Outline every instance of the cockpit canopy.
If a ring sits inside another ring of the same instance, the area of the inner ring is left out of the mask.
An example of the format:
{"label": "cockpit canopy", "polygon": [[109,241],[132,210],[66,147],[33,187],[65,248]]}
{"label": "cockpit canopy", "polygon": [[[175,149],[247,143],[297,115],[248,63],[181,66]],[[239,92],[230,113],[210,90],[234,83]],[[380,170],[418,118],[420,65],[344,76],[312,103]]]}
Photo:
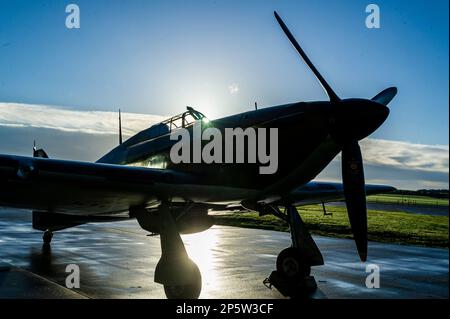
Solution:
{"label": "cockpit canopy", "polygon": [[197,111],[191,107],[187,105],[187,111],[186,111],[181,114],[172,117],[160,123],[159,125],[164,124],[169,128],[169,131],[172,131],[174,129],[184,127],[182,128],[188,127],[194,124],[194,122],[198,120],[202,120],[206,118],[201,112]]}
{"label": "cockpit canopy", "polygon": [[169,133],[173,130],[180,128],[185,128],[193,125],[195,121],[200,120],[204,121],[208,119],[200,112],[196,110],[189,106],[187,106],[187,110],[180,114],[172,117],[159,123],[154,125],[147,129],[140,132],[123,143],[129,146],[134,145],[143,141],[155,138]]}

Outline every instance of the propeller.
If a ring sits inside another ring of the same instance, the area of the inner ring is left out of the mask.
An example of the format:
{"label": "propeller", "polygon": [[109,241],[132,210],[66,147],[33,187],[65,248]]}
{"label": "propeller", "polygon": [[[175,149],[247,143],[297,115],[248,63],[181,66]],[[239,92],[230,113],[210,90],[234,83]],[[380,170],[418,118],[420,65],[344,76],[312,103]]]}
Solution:
{"label": "propeller", "polygon": [[371,100],[379,103],[383,105],[387,106],[392,99],[394,98],[397,93],[397,88],[395,87],[391,87],[384,90],[371,99]]}
{"label": "propeller", "polygon": [[342,175],[344,188],[344,192],[349,220],[359,255],[362,261],[366,261],[367,257],[367,248],[368,244],[367,233],[367,213],[365,187],[365,183],[363,165],[361,150],[357,141],[351,141],[343,145],[341,162],[342,168]]}
{"label": "propeller", "polygon": [[288,38],[300,55],[304,61],[312,71],[322,86],[328,96],[332,102],[336,102],[341,100],[339,98],[313,64],[300,46],[287,27],[276,11],[274,13],[276,19],[285,33]]}
{"label": "propeller", "polygon": [[275,17],[286,35],[303,60],[312,71],[328,96],[331,103],[330,111],[331,133],[335,140],[342,144],[342,175],[345,199],[350,223],[359,256],[362,261],[366,261],[368,241],[367,213],[364,172],[362,156],[358,141],[371,134],[385,121],[389,113],[387,106],[397,93],[397,88],[393,87],[384,90],[371,99],[349,99],[341,100],[319,72],[310,60],[278,14],[274,12]]}

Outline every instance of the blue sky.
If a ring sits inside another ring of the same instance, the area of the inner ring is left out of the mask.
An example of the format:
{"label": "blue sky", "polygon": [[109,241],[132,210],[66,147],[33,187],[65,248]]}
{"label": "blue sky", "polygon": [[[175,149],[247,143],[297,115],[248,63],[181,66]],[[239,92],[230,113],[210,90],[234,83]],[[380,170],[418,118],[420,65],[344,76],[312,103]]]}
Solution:
{"label": "blue sky", "polygon": [[[2,0],[0,4],[0,101],[62,105],[80,108],[113,110],[119,107],[128,111],[163,115],[177,113],[186,105],[195,105],[212,117],[248,110],[255,99],[263,106],[301,100],[318,100],[327,98],[310,72],[296,55],[271,14],[277,9],[311,58],[341,97],[371,97],[388,86],[397,85],[400,93],[392,104],[392,114],[389,120],[375,136],[384,138],[431,144],[448,144],[448,1],[376,1],[381,11],[381,28],[377,30],[365,28],[365,7],[370,1],[100,1],[71,1],[79,5],[81,12],[81,29],[69,30],[65,28],[65,7],[70,1],[40,1]],[[232,96],[227,88],[235,82],[240,91]]]}
{"label": "blue sky", "polygon": [[[390,86],[397,86],[400,92],[390,105],[392,114],[387,121],[372,137],[379,139],[409,142],[419,144],[448,146],[449,120],[449,47],[448,43],[449,5],[448,0],[422,1],[363,1],[359,0],[279,1],[160,1],[76,0],[70,1],[0,0],[0,102],[52,105],[78,110],[116,111],[119,107],[127,112],[166,116],[181,112],[186,105],[192,105],[212,118],[252,109],[255,100],[261,107],[303,100],[325,100],[326,96],[310,71],[296,54],[273,17],[273,9],[277,10],[311,59],[340,97],[370,97]],[[81,28],[69,30],[65,26],[65,6],[75,2],[81,10]],[[365,6],[375,2],[381,9],[381,29],[365,28]]]}

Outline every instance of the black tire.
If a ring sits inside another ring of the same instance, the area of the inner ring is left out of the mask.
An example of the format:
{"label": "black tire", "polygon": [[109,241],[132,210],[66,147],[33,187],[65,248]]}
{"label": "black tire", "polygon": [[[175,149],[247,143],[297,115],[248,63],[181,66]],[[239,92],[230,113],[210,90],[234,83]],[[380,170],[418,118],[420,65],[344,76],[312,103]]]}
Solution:
{"label": "black tire", "polygon": [[193,284],[183,285],[168,286],[164,285],[164,289],[167,299],[196,299],[200,296],[202,285],[202,279],[200,271],[197,265],[194,264],[195,270],[193,276]]}
{"label": "black tire", "polygon": [[277,272],[283,277],[290,280],[297,280],[308,277],[311,271],[311,267],[305,261],[300,250],[297,248],[291,247],[285,249],[281,251],[277,258],[276,264]]}
{"label": "black tire", "polygon": [[45,231],[42,238],[43,240],[44,245],[50,245],[53,235],[54,234],[50,231],[48,230],[46,231]]}

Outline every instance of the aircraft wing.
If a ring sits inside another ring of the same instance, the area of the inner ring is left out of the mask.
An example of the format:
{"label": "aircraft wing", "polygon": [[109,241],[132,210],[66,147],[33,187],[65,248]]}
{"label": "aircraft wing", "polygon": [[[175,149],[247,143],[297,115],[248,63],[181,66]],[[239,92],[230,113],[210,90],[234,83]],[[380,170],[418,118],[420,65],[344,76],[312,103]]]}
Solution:
{"label": "aircraft wing", "polygon": [[[285,199],[296,205],[307,205],[324,203],[329,202],[345,200],[344,193],[343,184],[339,183],[325,182],[310,182],[303,186],[294,189]],[[385,185],[374,185],[366,184],[366,195],[370,195],[387,193],[397,190],[394,187]]]}
{"label": "aircraft wing", "polygon": [[171,196],[170,187],[192,183],[192,176],[186,174],[168,170],[95,163],[49,159],[47,158],[0,155],[0,206],[20,207],[40,211],[56,212],[64,214],[95,215],[110,215],[123,212],[134,206],[144,206],[153,201],[160,195]]}

